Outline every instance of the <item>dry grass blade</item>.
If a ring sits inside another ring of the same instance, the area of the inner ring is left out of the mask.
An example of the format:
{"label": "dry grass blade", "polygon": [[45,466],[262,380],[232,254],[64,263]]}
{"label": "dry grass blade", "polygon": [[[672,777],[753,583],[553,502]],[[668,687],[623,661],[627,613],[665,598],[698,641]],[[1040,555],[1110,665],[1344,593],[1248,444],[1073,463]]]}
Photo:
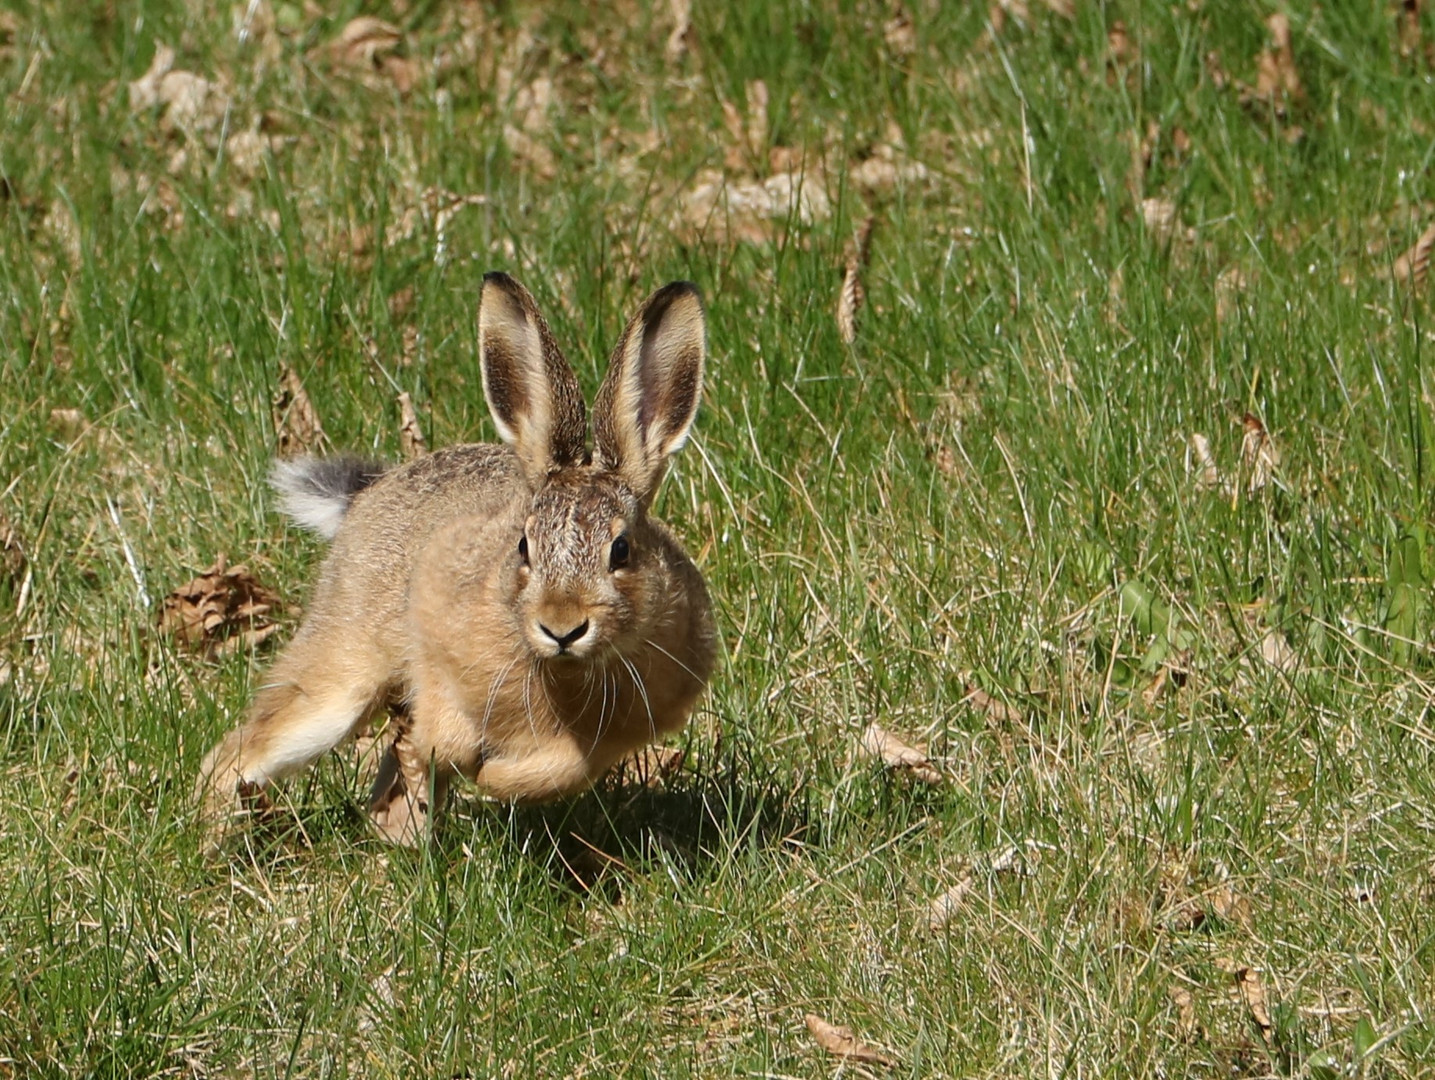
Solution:
{"label": "dry grass blade", "polygon": [[278,453],[282,458],[306,452],[325,438],[322,426],[301,379],[289,364],[281,367],[280,388],[273,397],[272,408],[278,443]]}
{"label": "dry grass blade", "polygon": [[915,778],[927,784],[938,784],[942,782],[942,774],[935,768],[926,754],[886,731],[875,722],[866,727],[859,745],[863,753],[879,760],[890,768],[908,771]]}
{"label": "dry grass blade", "polygon": [[812,1013],[807,1013],[804,1018],[806,1025],[819,1047],[829,1053],[849,1060],[886,1066],[895,1066],[895,1060],[889,1056],[872,1048],[857,1038],[851,1028],[832,1024]]}
{"label": "dry grass blade", "polygon": [[933,933],[941,931],[964,906],[964,900],[974,887],[974,879],[969,871],[962,878],[931,901],[927,913],[927,927]]}
{"label": "dry grass blade", "polygon": [[875,216],[869,216],[864,222],[846,256],[844,277],[837,304],[836,319],[841,339],[849,346],[855,342],[858,327],[857,318],[866,296],[862,280],[862,275],[868,260],[871,238],[875,224]]}
{"label": "dry grass blade", "polygon": [[278,628],[271,617],[279,604],[278,594],[260,583],[244,565],[228,566],[226,556],[220,555],[212,566],[166,596],[159,615],[158,629],[177,638],[184,644],[214,657],[261,642]]}
{"label": "dry grass blade", "polygon": [[406,391],[399,394],[398,401],[400,412],[400,442],[402,452],[405,458],[410,459],[425,455],[428,450],[410,394]]}
{"label": "dry grass blade", "polygon": [[686,759],[684,751],[677,747],[655,745],[639,750],[619,763],[617,767],[621,783],[632,783],[649,788],[660,788],[671,777],[680,771]]}
{"label": "dry grass blade", "polygon": [[1395,262],[1392,272],[1397,281],[1409,282],[1417,289],[1422,287],[1428,275],[1431,254],[1435,247],[1435,223],[1422,233],[1413,246],[1401,255]]}

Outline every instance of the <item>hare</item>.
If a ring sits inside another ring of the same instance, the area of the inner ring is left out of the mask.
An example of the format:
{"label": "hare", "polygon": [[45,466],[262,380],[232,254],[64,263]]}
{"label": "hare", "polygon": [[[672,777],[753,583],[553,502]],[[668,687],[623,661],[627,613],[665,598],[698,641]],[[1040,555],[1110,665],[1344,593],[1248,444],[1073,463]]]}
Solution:
{"label": "hare", "polygon": [[370,813],[382,836],[412,844],[427,832],[453,778],[463,776],[499,800],[542,801],[584,790],[621,757],[683,726],[710,678],[718,642],[704,579],[671,532],[647,512],[670,458],[685,443],[699,405],[706,347],[704,306],[694,285],[675,281],[652,294],[622,332],[594,405],[591,452],[580,386],[527,289],[505,273],[485,276],[477,315],[483,391],[503,444],[458,445],[388,470],[350,459],[302,459],[277,466],[274,481],[289,516],[332,540],[304,622],[267,674],[244,723],[215,746],[202,763],[198,791],[215,825],[274,781],[295,773],[354,733],[370,714],[395,698],[407,705],[408,723],[386,755],[371,797]]}

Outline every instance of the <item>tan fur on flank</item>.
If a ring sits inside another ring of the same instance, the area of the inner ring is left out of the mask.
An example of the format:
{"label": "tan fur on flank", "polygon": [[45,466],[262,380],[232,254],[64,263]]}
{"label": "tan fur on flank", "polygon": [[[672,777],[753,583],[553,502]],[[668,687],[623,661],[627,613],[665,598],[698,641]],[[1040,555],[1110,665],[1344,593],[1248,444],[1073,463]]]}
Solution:
{"label": "tan fur on flank", "polygon": [[[684,725],[710,676],[718,647],[703,578],[668,529],[646,513],[669,456],[683,444],[696,413],[706,345],[703,306],[693,285],[675,282],[652,294],[624,331],[595,404],[596,461],[587,448],[585,411],[578,385],[527,290],[504,274],[489,274],[480,298],[479,339],[485,394],[505,445],[457,445],[383,473],[316,462],[287,468],[276,477],[289,504],[325,504],[341,517],[304,623],[265,677],[244,722],[208,753],[198,787],[211,820],[221,825],[247,796],[305,767],[351,734],[375,710],[396,697],[407,702],[410,724],[392,747],[373,796],[373,818],[383,834],[403,843],[417,840],[455,775],[467,777],[493,796],[527,802],[581,791],[626,754]],[[334,493],[333,476],[354,476],[354,490]]]}

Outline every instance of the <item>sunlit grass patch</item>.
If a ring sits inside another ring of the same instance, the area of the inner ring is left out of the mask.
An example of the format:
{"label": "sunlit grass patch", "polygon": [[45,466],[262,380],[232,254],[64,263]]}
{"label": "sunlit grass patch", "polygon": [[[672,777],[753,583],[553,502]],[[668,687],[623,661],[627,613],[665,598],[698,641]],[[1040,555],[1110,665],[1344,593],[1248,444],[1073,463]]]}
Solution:
{"label": "sunlit grass patch", "polygon": [[[1082,5],[1051,2],[942,5],[485,5],[30,6],[0,17],[0,542],[0,1075],[827,1075],[1423,1076],[1435,1054],[1432,1032],[1432,547],[1429,295],[1431,25],[1417,6]],[[626,312],[664,280],[694,279],[709,302],[711,363],[699,426],[658,500],[711,581],[726,653],[676,770],[649,785],[612,781],[572,805],[520,811],[465,798],[431,850],[390,851],[365,832],[361,768],[341,754],[285,787],[282,816],[205,858],[190,791],[201,754],[241,713],[278,641],[296,627],[320,545],[283,525],[263,480],[281,439],[399,458],[406,420],[433,447],[492,437],[474,352],[476,287],[488,269],[507,269],[533,289],[590,394]],[[223,558],[278,595],[268,643],[192,649],[158,627],[165,598]],[[809,1013],[896,1062],[841,1062],[812,1036]],[[874,723],[927,763],[896,767],[861,748]]]}

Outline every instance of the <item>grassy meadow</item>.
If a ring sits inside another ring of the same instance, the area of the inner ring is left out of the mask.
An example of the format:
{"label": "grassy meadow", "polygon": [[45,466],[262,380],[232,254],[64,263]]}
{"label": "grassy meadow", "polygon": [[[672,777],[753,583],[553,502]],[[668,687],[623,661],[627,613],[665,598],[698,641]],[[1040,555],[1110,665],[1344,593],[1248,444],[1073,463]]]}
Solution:
{"label": "grassy meadow", "polygon": [[[1435,1075],[1435,375],[1429,259],[1435,243],[1435,17],[1412,3],[1071,0],[640,3],[6,0],[0,32],[0,1077],[1415,1077]],[[663,281],[691,278],[708,300],[711,353],[702,414],[657,503],[709,576],[726,653],[667,775],[616,777],[571,804],[519,811],[464,793],[431,847],[395,851],[366,832],[361,762],[342,752],[284,788],[282,813],[207,855],[191,789],[202,754],[239,717],[275,648],[296,627],[323,546],[278,517],[264,476],[280,450],[355,450],[387,457],[493,436],[474,353],[479,280],[507,269],[533,290],[591,395],[627,313]],[[872,724],[911,747],[908,765],[884,762]],[[807,1017],[850,1027],[861,1048],[815,1033]]]}

